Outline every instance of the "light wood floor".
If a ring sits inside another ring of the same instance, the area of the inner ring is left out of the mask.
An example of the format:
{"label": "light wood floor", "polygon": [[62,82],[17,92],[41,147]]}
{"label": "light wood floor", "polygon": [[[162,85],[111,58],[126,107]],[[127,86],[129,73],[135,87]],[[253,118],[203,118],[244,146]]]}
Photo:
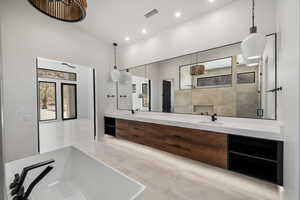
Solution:
{"label": "light wood floor", "polygon": [[41,127],[41,133],[42,143],[41,149],[45,152],[53,150],[64,146],[73,145],[93,155],[98,159],[103,161],[116,169],[137,180],[146,186],[145,196],[145,200],[280,200],[281,193],[281,189],[275,185],[217,168],[195,161],[161,151],[137,144],[107,136],[98,142],[93,141],[92,136],[84,121],[76,121],[78,122],[43,124]]}
{"label": "light wood floor", "polygon": [[96,148],[94,154],[100,159],[115,168],[123,172],[127,175],[139,181],[147,187],[145,194],[145,200],[276,200],[280,199],[280,189],[275,185],[217,168],[171,154],[133,143],[127,141],[121,140],[106,136]]}

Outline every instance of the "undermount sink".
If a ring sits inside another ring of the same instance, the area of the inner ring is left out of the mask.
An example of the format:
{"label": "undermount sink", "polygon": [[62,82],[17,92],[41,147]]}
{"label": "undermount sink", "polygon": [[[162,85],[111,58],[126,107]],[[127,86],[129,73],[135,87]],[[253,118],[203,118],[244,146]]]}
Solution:
{"label": "undermount sink", "polygon": [[218,126],[225,124],[223,122],[215,121],[216,122],[210,121],[202,120],[197,123],[208,125],[220,125]]}
{"label": "undermount sink", "polygon": [[[107,165],[95,159],[91,156],[81,151],[74,147],[67,147],[59,150],[11,162],[6,164],[6,186],[8,195],[10,192],[8,187],[14,178],[14,174],[21,172],[24,167],[50,159],[54,159],[55,163],[51,164],[54,168],[34,189],[30,196],[30,200],[97,200],[142,200],[145,186],[130,178]],[[26,190],[31,182],[39,175],[44,168],[32,170],[25,179],[24,185]],[[10,195],[7,200],[11,200],[13,199]]]}

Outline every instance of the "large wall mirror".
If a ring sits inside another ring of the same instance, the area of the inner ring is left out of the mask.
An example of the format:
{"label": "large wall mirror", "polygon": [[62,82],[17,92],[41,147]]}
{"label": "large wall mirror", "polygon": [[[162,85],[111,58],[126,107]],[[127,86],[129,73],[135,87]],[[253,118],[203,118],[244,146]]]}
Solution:
{"label": "large wall mirror", "polygon": [[[263,57],[259,62],[255,62],[250,64],[245,62],[241,53],[240,43],[232,44],[175,58],[170,59],[129,69],[131,75],[130,79],[126,78],[118,83],[118,108],[122,109],[146,111],[206,115],[210,115],[215,113],[220,116],[251,118],[262,119],[276,119],[276,100],[277,92],[273,90],[277,87],[276,79],[277,75],[276,64],[276,34],[267,35],[267,45]],[[128,76],[124,70],[124,77]]]}

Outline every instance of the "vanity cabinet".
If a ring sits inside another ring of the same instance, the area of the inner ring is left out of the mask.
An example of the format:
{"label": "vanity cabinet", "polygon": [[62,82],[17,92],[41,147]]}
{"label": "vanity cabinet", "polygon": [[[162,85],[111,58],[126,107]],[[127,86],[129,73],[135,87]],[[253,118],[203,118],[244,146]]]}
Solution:
{"label": "vanity cabinet", "polygon": [[283,142],[263,139],[253,138],[241,136],[229,135],[228,156],[229,165],[228,166],[229,170],[237,172],[254,177],[268,181],[276,184],[283,185]]}
{"label": "vanity cabinet", "polygon": [[227,149],[228,145],[228,138],[226,134],[212,132],[200,130],[177,127],[134,121],[117,119],[116,124],[116,137],[124,139],[172,153],[196,160],[218,167],[228,169],[228,153]]}
{"label": "vanity cabinet", "polygon": [[280,185],[283,185],[283,142],[271,140],[220,133],[195,129],[186,128],[136,121],[119,119],[113,120],[109,118],[105,120],[111,124],[115,123],[115,135],[116,137],[162,150],[171,153],[182,156],[208,164],[260,179]]}

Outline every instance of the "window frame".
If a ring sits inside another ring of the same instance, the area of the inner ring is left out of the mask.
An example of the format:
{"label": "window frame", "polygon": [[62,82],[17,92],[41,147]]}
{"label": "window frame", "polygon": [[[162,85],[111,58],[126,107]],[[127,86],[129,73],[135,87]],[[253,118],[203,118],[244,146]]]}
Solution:
{"label": "window frame", "polygon": [[[61,83],[61,111],[62,119],[63,121],[70,120],[74,120],[78,118],[78,110],[77,106],[78,108],[77,102],[78,104],[77,99],[77,84],[73,83]],[[75,117],[69,118],[65,118],[64,115],[64,95],[63,97],[64,92],[64,88],[63,86],[65,85],[74,86],[75,90]]]}
{"label": "window frame", "polygon": [[[245,72],[237,73],[237,75],[236,84],[240,85],[241,84],[241,85],[246,84],[256,84],[256,72],[254,71],[248,71],[250,72]],[[242,83],[238,82],[239,79],[238,78],[239,74],[240,76],[242,74],[254,74],[254,82],[248,83]]]}
{"label": "window frame", "polygon": [[[232,87],[233,82],[232,75],[233,74],[226,74],[222,75],[210,76],[205,77],[201,77],[197,78],[196,83],[196,88],[200,88],[198,89],[205,88],[217,88],[228,87]],[[231,77],[231,83],[227,84],[212,85],[200,86],[198,84],[198,80],[201,79],[213,78],[222,77],[228,77],[226,76]]]}
{"label": "window frame", "polygon": [[[64,71],[51,69],[43,68],[37,68],[37,74],[38,78],[46,79],[50,79],[62,81],[66,81],[77,82],[77,73],[75,72]],[[62,73],[66,73],[75,75],[75,80],[70,80],[57,78],[49,77],[40,77],[39,74],[39,70],[49,71]]]}
{"label": "window frame", "polygon": [[[229,58],[230,58],[232,63],[233,57],[234,56],[225,56],[227,57],[222,57],[214,59],[208,60],[200,61],[193,63],[189,64],[179,65],[179,90],[188,90],[200,88],[213,88],[224,87],[228,87],[232,86],[232,81],[230,85],[224,85],[208,86],[198,87],[193,85],[193,81],[192,84],[190,86],[192,87],[190,88],[182,89],[181,84],[181,70],[183,67],[195,65],[201,64],[209,62],[218,61],[216,60],[221,60]],[[212,49],[210,49],[202,51],[196,52],[199,53],[204,52],[216,49],[221,48],[228,46],[234,45],[237,43],[233,43],[233,44],[223,46]],[[231,64],[231,74],[223,74],[226,75],[232,75],[233,77],[233,72],[232,70],[233,66]],[[215,75],[215,76],[219,76],[220,75]],[[233,78],[232,76],[232,80],[233,82]],[[196,84],[197,86],[197,82],[196,80]],[[215,77],[214,76],[210,76],[213,77]],[[221,74],[220,76],[222,76]],[[198,78],[197,79],[198,81]]]}
{"label": "window frame", "polygon": [[[58,118],[58,112],[57,114],[58,109],[56,108],[58,108],[57,101],[57,86],[56,82],[52,81],[38,81],[38,104],[39,116],[38,121],[43,122],[52,121],[56,121]],[[47,83],[54,84],[55,92],[55,119],[51,119],[41,120],[41,113],[40,98],[40,83]]]}

